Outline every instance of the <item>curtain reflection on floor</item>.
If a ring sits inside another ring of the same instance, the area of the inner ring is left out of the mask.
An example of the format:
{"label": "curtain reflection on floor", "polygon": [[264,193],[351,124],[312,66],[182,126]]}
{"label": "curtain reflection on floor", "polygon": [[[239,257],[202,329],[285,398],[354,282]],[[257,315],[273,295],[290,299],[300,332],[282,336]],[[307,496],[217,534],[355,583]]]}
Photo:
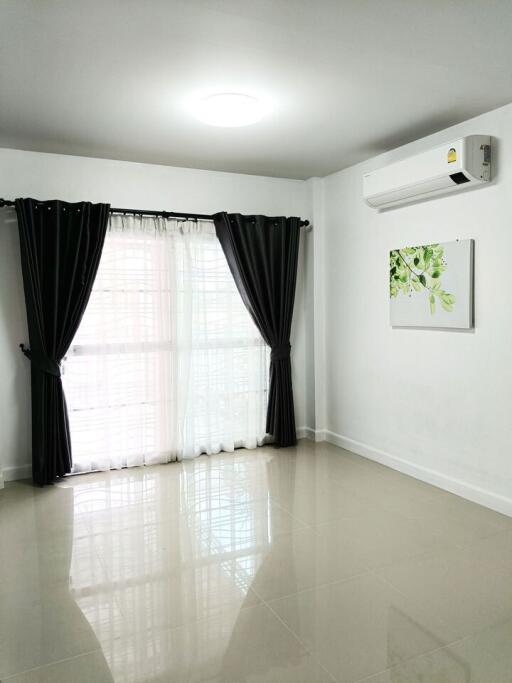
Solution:
{"label": "curtain reflection on floor", "polygon": [[[106,628],[110,628],[116,621],[115,614],[98,613],[95,606],[95,587],[102,581],[102,570],[92,548],[92,539],[80,518],[75,518],[75,498],[73,489],[61,487],[56,495],[50,490],[33,489],[33,496],[20,498],[20,509],[11,506],[10,512],[17,517],[15,521],[21,532],[17,537],[17,543],[4,548],[6,554],[2,556],[2,579],[7,581],[10,572],[18,573],[17,584],[23,586],[23,601],[17,593],[13,594],[13,609],[1,619],[7,631],[24,636],[21,640],[12,645],[0,632],[0,674],[10,658],[18,659],[20,654],[16,649],[25,650],[23,657],[25,668],[29,668],[32,656],[34,665],[78,655],[88,651],[101,650]],[[105,657],[97,656],[96,671],[102,682],[114,681]]]}
{"label": "curtain reflection on floor", "polygon": [[[193,461],[150,468],[101,473],[73,478],[72,487],[75,520],[88,528],[89,559],[99,558],[104,574],[98,575],[90,565],[89,584],[85,581],[88,567],[80,538],[74,540],[71,578],[80,577],[79,585],[72,587],[72,595],[96,634],[112,672],[124,681],[136,681],[166,673],[170,675],[198,657],[218,660],[229,659],[231,647],[239,647],[246,636],[247,615],[240,621],[240,610],[259,601],[250,588],[255,575],[263,566],[275,533],[272,486],[293,486],[293,472],[273,471],[271,454],[248,458],[237,454],[200,458]],[[180,655],[172,639],[184,636],[184,627],[188,634]],[[249,667],[275,666],[276,662],[247,661]],[[282,567],[289,583],[292,567]],[[204,661],[205,673],[211,665]],[[118,609],[122,618],[115,617]]]}

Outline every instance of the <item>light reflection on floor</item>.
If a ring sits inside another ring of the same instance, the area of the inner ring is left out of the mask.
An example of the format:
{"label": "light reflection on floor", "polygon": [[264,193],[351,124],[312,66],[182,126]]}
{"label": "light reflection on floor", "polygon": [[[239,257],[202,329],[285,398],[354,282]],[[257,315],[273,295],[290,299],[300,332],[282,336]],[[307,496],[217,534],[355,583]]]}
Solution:
{"label": "light reflection on floor", "polygon": [[2,580],[0,584],[0,679],[15,683],[192,683],[368,681],[374,683],[469,681],[479,683],[506,680],[512,666],[512,553],[512,520],[326,444],[300,443],[296,449],[265,448],[201,458],[184,463],[76,476],[50,488],[36,489],[24,483],[10,484],[0,496],[0,527],[2,542]]}

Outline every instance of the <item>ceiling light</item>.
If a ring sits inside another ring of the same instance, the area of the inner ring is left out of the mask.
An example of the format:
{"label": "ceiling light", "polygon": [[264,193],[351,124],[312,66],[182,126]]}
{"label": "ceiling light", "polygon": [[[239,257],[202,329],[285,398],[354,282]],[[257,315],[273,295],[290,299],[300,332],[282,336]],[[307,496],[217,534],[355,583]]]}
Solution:
{"label": "ceiling light", "polygon": [[241,127],[255,123],[263,117],[267,109],[264,103],[260,100],[252,96],[240,93],[218,93],[206,97],[198,101],[194,107],[194,115],[200,120],[205,123],[213,126],[228,127]]}

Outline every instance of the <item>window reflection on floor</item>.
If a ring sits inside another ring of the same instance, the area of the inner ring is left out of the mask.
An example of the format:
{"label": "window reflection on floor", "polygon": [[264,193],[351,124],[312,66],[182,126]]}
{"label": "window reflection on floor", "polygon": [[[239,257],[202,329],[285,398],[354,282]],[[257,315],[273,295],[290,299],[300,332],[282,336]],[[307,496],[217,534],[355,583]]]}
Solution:
{"label": "window reflection on floor", "polygon": [[[70,577],[73,597],[92,627],[113,673],[133,682],[149,673],[154,675],[173,667],[176,655],[171,646],[173,637],[183,636],[183,629],[173,633],[172,629],[207,619],[201,628],[194,628],[194,637],[189,646],[213,656],[220,643],[228,640],[241,608],[255,604],[257,599],[248,588],[272,541],[272,512],[264,457],[258,462],[235,456],[200,458],[192,462],[120,472],[99,473],[72,479],[76,528],[88,531],[74,538]],[[192,654],[183,652],[183,663]]]}

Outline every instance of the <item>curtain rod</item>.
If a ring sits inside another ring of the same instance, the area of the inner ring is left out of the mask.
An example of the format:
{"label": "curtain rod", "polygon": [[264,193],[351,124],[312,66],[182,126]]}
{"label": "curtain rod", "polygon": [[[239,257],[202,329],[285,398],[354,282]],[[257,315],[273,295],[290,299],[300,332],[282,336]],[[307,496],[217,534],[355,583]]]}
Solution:
{"label": "curtain rod", "polygon": [[[176,212],[149,210],[145,210],[118,208],[110,207],[110,214],[121,214],[156,216],[160,216],[164,218],[181,218],[187,220],[209,220],[213,221],[213,216],[208,214],[187,213],[183,212]],[[10,207],[15,205],[15,201],[2,199],[0,197],[0,208],[5,207]],[[309,220],[300,220],[299,225],[302,227],[306,227],[306,231],[311,230]]]}

